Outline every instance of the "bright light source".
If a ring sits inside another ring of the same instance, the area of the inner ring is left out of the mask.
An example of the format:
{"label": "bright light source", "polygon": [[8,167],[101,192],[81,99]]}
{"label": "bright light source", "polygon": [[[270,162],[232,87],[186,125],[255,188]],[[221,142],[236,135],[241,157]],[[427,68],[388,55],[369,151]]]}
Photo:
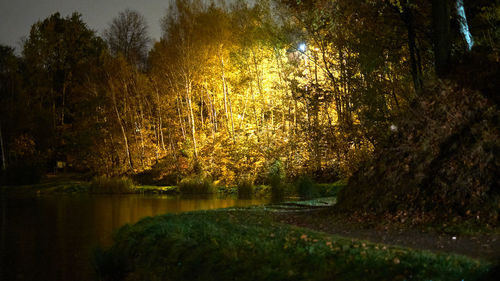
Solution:
{"label": "bright light source", "polygon": [[301,43],[300,45],[299,43],[298,50],[301,52],[305,52],[307,47],[305,43]]}

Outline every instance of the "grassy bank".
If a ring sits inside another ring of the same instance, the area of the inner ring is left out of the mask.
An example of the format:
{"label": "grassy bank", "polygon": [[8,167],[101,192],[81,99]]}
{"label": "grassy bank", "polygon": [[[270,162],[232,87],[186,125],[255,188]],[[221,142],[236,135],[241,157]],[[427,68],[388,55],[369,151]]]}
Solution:
{"label": "grassy bank", "polygon": [[115,244],[109,249],[95,251],[94,262],[96,271],[102,280],[118,280],[125,277],[129,280],[410,280],[476,280],[486,273],[490,264],[462,256],[439,254],[387,246],[330,235],[274,222],[265,211],[254,209],[228,209],[159,216],[144,219],[132,226],[128,225],[121,228],[115,237]]}
{"label": "grassy bank", "polygon": [[[77,174],[64,174],[55,176],[49,176],[43,179],[40,183],[27,185],[1,187],[0,191],[13,193],[30,194],[77,194],[81,193],[102,194],[201,194],[217,193],[228,195],[236,195],[241,198],[256,197],[271,197],[273,194],[273,187],[269,185],[253,185],[227,186],[219,186],[204,178],[196,177],[189,177],[184,179],[176,186],[138,185],[132,180],[126,177],[94,177],[89,181]],[[297,181],[296,183],[284,183],[281,185],[283,198],[296,198],[309,199],[321,197],[328,197],[335,196],[346,185],[342,181],[326,184],[319,184],[312,182]]]}
{"label": "grassy bank", "polygon": [[77,177],[63,177],[59,178],[55,177],[49,177],[36,184],[23,185],[15,186],[2,186],[0,189],[3,192],[19,194],[68,194],[87,193],[90,186],[90,182],[81,179]]}
{"label": "grassy bank", "polygon": [[135,185],[129,178],[95,178],[90,181],[84,180],[77,177],[49,177],[36,184],[13,186],[4,186],[0,187],[0,191],[5,193],[27,195],[39,195],[62,194],[84,194],[88,193],[93,194],[179,194],[180,192],[178,186],[163,186],[141,185]]}
{"label": "grassy bank", "polygon": [[88,192],[92,194],[176,194],[180,193],[179,187],[175,186],[162,186],[140,185],[136,185],[130,178],[124,177],[115,177],[111,178],[105,177],[94,177],[90,183],[89,187]]}

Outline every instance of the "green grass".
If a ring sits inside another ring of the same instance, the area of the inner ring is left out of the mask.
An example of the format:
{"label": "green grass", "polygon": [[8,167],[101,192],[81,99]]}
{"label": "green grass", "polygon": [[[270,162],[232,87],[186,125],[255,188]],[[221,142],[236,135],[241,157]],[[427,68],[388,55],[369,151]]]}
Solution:
{"label": "green grass", "polygon": [[116,234],[114,245],[109,249],[95,251],[94,266],[101,280],[114,280],[113,277],[127,276],[127,280],[411,280],[475,280],[487,272],[491,264],[462,256],[443,254],[393,247],[340,237],[277,223],[271,220],[269,214],[257,209],[224,209],[145,218],[134,225],[123,226]]}
{"label": "green grass", "polygon": [[[244,190],[241,198],[246,198],[248,194],[248,191],[250,191],[250,197],[255,197],[259,198],[266,197],[270,197],[271,195],[271,187],[268,185],[252,185],[250,190]],[[217,186],[217,192],[221,194],[228,195],[235,195],[240,196],[241,192],[241,190],[240,186]]]}
{"label": "green grass", "polygon": [[317,184],[320,194],[322,197],[326,197],[337,196],[338,192],[342,189],[347,185],[346,181],[342,180],[332,183],[325,183]]}
{"label": "green grass", "polygon": [[144,185],[137,185],[139,186],[135,186],[135,188],[138,193],[145,194],[178,194],[180,193],[179,188],[178,186],[164,186]]}

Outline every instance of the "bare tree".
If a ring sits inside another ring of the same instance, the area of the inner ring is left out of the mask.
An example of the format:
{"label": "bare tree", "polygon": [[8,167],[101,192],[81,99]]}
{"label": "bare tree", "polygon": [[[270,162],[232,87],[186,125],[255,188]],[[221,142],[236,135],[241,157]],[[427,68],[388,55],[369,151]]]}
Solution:
{"label": "bare tree", "polygon": [[148,35],[148,26],[144,17],[137,11],[127,9],[119,13],[118,17],[114,18],[107,29],[104,32],[104,36],[113,55],[123,55],[129,63],[139,67],[144,66],[146,60],[148,48],[150,43],[150,39]]}

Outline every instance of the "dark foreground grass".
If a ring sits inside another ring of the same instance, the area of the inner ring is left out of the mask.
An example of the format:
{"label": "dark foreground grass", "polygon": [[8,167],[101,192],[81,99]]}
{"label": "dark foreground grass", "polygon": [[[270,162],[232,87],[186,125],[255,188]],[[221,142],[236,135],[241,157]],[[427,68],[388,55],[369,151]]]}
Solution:
{"label": "dark foreground grass", "polygon": [[94,265],[99,280],[299,280],[477,280],[489,270],[490,264],[462,256],[441,254],[387,246],[356,240],[348,239],[273,222],[265,211],[252,209],[236,210],[222,210],[195,212],[176,215],[168,215],[146,218],[134,225],[123,226],[116,234],[114,244],[110,249],[96,251],[94,255]]}

